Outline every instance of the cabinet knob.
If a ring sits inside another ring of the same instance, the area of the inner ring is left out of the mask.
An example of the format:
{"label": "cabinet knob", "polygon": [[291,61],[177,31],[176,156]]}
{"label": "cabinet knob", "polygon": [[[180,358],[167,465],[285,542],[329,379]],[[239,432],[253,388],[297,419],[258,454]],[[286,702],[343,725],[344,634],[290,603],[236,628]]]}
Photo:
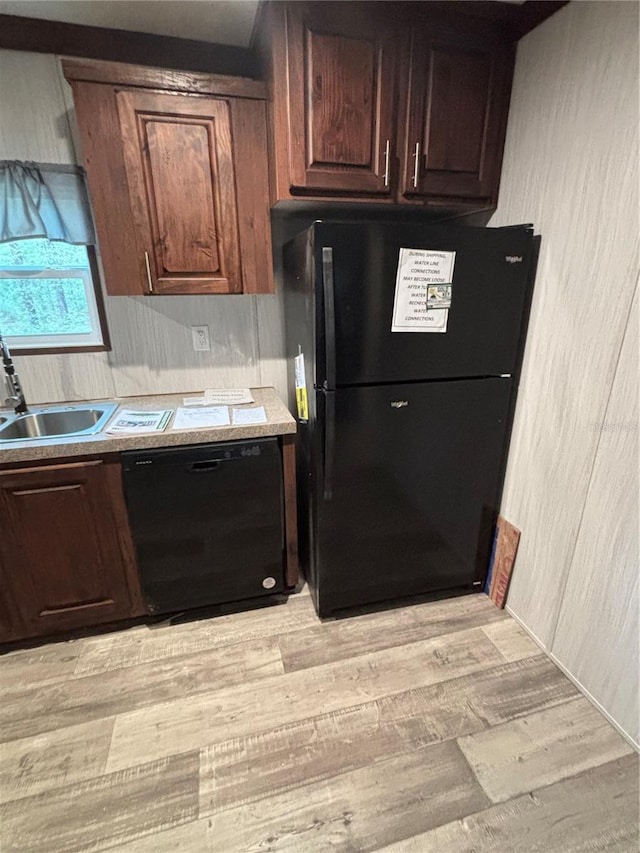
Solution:
{"label": "cabinet knob", "polygon": [[414,155],[415,161],[414,165],[413,182],[413,187],[418,188],[419,167],[420,151],[420,144],[418,141],[415,146],[415,151]]}
{"label": "cabinet knob", "polygon": [[144,253],[146,272],[147,273],[148,289],[150,293],[154,292],[152,277],[151,272],[149,254],[145,249]]}
{"label": "cabinet knob", "polygon": [[385,149],[385,161],[384,182],[384,186],[387,187],[389,186],[390,169],[390,141],[391,140],[387,139]]}

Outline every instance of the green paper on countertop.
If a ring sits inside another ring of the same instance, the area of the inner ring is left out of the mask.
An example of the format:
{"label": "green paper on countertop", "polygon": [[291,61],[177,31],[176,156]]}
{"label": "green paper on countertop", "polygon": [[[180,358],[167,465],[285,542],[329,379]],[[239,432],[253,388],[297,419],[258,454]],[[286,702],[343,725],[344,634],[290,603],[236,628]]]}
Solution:
{"label": "green paper on countertop", "polygon": [[122,409],[116,415],[105,431],[110,434],[126,433],[130,434],[150,432],[160,432],[165,429],[174,410],[150,411],[138,411]]}

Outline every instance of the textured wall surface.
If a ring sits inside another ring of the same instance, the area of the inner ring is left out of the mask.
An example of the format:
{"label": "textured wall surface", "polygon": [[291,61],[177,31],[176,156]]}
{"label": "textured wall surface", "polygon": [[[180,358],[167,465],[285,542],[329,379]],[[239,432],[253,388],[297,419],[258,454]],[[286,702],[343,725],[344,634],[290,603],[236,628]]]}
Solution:
{"label": "textured wall surface", "polygon": [[502,508],[503,514],[523,531],[507,606],[631,737],[638,740],[637,456],[633,456],[637,434],[637,337],[633,302],[638,280],[638,4],[628,2],[572,2],[521,41],[518,51],[499,207],[490,225],[532,221],[543,239],[526,354]]}
{"label": "textured wall surface", "polygon": [[638,606],[639,584],[638,557],[640,544],[638,532],[638,291],[626,332],[610,398],[600,432],[600,437],[575,549],[568,573],[555,633],[551,643],[553,654],[623,726],[636,742],[640,742],[640,717],[638,705]]}
{"label": "textured wall surface", "polygon": [[1,50],[0,55],[0,159],[15,159],[70,164],[75,163],[75,151],[70,137],[69,128],[58,72],[58,61],[51,55]]}
{"label": "textured wall surface", "polygon": [[[286,367],[283,356],[283,314],[280,296],[104,297],[113,349],[108,353],[92,353],[51,356],[19,356],[15,359],[29,402],[42,402],[201,390],[213,386],[274,386],[286,401]],[[31,159],[42,162],[79,163],[74,144],[75,132],[71,92],[55,56],[0,50],[0,159]],[[212,351],[193,352],[190,326],[208,324]]]}

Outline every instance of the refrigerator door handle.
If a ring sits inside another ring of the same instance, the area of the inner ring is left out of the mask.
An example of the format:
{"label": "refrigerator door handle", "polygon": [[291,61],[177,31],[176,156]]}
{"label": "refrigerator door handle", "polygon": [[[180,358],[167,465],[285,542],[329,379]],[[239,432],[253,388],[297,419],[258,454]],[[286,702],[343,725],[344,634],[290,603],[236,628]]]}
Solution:
{"label": "refrigerator door handle", "polygon": [[335,319],[334,296],[333,249],[329,247],[322,247],[322,254],[323,292],[325,336],[325,375],[324,386],[326,390],[334,391],[336,374],[335,365]]}
{"label": "refrigerator door handle", "polygon": [[324,448],[323,496],[324,500],[328,501],[332,499],[334,459],[335,449],[335,397],[333,393],[327,393],[324,395],[325,401]]}

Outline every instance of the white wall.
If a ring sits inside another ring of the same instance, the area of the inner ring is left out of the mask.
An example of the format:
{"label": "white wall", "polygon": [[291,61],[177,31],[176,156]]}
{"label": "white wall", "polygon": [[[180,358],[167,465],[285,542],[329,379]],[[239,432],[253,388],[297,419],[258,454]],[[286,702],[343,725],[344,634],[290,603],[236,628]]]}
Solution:
{"label": "white wall", "polygon": [[542,236],[542,251],[501,512],[523,531],[507,606],[625,732],[638,744],[638,528],[637,303],[638,269],[638,5],[634,2],[571,2],[521,41],[518,50],[499,207],[490,225],[532,221]]}
{"label": "white wall", "polygon": [[[280,296],[217,296],[105,297],[112,348],[110,353],[91,353],[51,356],[17,356],[15,360],[29,403],[189,391],[215,386],[274,386],[286,400],[286,368],[283,356],[283,314]],[[73,105],[70,88],[64,79],[56,56],[0,50],[0,158],[69,163],[80,161],[73,142]],[[190,325],[210,325],[211,353],[195,353],[192,348]]]}

